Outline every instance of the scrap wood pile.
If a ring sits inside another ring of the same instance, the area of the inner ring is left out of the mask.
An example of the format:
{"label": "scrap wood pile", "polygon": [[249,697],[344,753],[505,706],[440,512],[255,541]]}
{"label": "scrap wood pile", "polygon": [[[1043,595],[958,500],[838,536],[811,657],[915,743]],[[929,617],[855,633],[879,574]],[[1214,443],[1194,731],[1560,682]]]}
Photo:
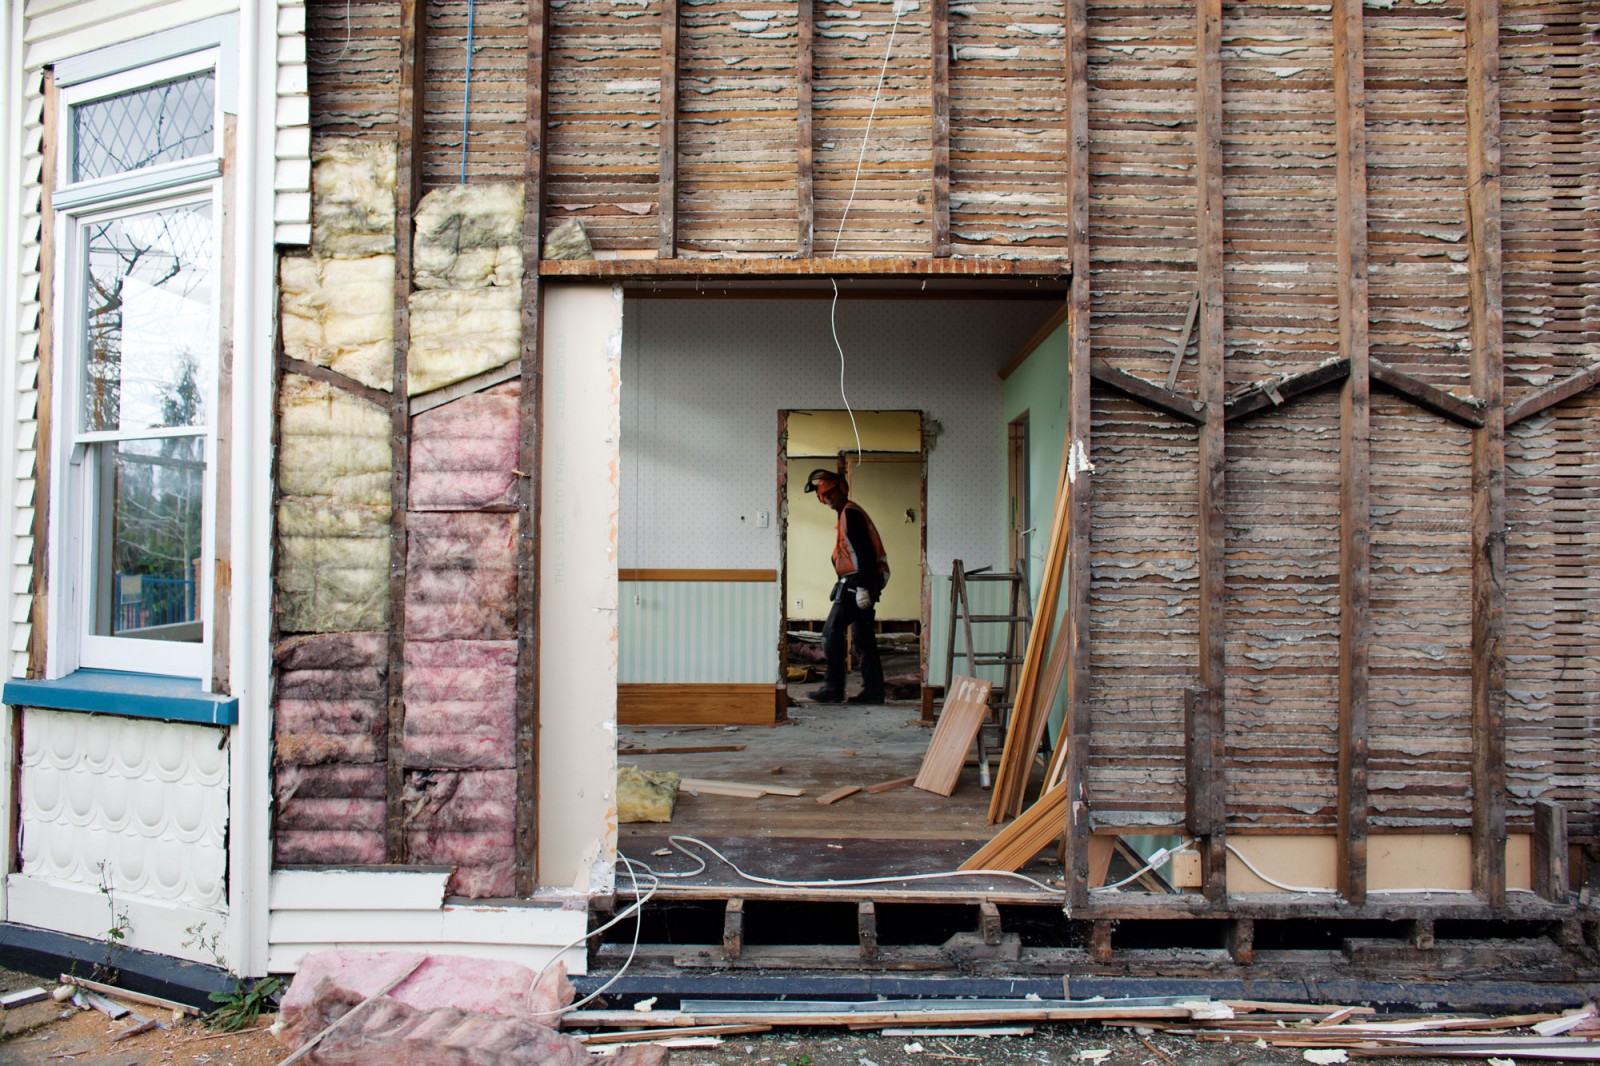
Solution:
{"label": "scrap wood pile", "polygon": [[[1416,1057],[1509,1060],[1517,1059],[1600,1061],[1600,1012],[1594,1004],[1560,1014],[1541,1013],[1493,1017],[1436,1015],[1379,1020],[1355,1017],[1356,1011],[1345,1007],[1319,1018],[1309,1017],[1291,1021],[1281,1018],[1197,1019],[1189,1022],[1147,1021],[1136,1024],[1173,1035],[1205,1040],[1305,1049],[1307,1061],[1331,1063],[1362,1057]],[[1113,1025],[1134,1024],[1112,1020]]]}
{"label": "scrap wood pile", "polygon": [[563,1019],[563,1026],[600,1031],[583,1037],[587,1044],[658,1041],[690,1047],[728,1035],[755,1033],[783,1027],[833,1027],[898,1036],[924,1035],[973,1036],[1027,1035],[1031,1025],[1050,1023],[1094,1023],[1205,1040],[1302,1049],[1309,1063],[1336,1063],[1359,1057],[1446,1057],[1502,1060],[1512,1058],[1600,1061],[1600,1019],[1594,1006],[1561,1014],[1531,1014],[1500,1017],[1453,1015],[1377,1019],[1373,1008],[1217,999],[1201,996],[1073,1000],[1017,999],[919,999],[863,1001],[683,1000],[677,1010],[656,1010],[649,999],[629,1010],[573,1011]]}
{"label": "scrap wood pile", "polygon": [[[587,1010],[571,1012],[563,1018],[563,1025],[572,1028],[630,1030],[637,1036],[732,1027],[744,1032],[780,1027],[834,1027],[901,1034],[905,1026],[914,1025],[950,1035],[981,1035],[973,1026],[1001,1027],[1013,1034],[1017,1026],[1056,1022],[1132,1024],[1230,1022],[1242,1015],[1266,1015],[1265,1027],[1274,1027],[1279,1019],[1317,1021],[1335,1010],[1344,1015],[1375,1013],[1364,1007],[1329,1007],[1259,1001],[1219,1001],[1205,996],[1067,1000],[1032,997],[1007,999],[959,998],[846,1001],[834,1000],[682,1000],[677,1010],[658,1010],[650,999],[627,1010]],[[991,1028],[983,1032],[998,1035],[1003,1030]]]}

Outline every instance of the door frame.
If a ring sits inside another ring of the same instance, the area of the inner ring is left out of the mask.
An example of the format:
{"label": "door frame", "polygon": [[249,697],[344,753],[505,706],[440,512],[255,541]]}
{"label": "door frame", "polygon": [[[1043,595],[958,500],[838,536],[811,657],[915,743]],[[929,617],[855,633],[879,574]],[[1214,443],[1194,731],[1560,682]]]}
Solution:
{"label": "door frame", "polygon": [[[788,708],[788,603],[789,597],[788,536],[788,427],[791,413],[806,411],[844,410],[840,408],[805,407],[801,408],[780,408],[777,413],[776,531],[778,536],[778,575],[779,591],[777,644],[779,712]],[[925,692],[928,673],[928,636],[931,624],[930,605],[927,584],[928,489],[929,421],[926,412],[920,408],[877,408],[857,414],[884,412],[913,412],[918,416],[919,434],[918,464],[919,468],[919,539],[917,567],[919,578],[919,604],[918,621],[920,686]],[[845,465],[842,451],[836,461],[840,467]]]}

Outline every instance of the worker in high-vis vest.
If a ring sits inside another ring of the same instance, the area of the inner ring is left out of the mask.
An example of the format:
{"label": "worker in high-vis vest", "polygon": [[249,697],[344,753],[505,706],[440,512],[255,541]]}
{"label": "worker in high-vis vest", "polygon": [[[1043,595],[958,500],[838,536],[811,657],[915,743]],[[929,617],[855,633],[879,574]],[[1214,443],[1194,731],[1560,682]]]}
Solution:
{"label": "worker in high-vis vest", "polygon": [[[889,578],[889,565],[883,543],[870,517],[860,505],[848,499],[848,486],[840,473],[818,468],[811,473],[804,488],[837,513],[836,540],[831,557],[837,577],[830,596],[832,604],[821,639],[827,664],[825,683],[808,694],[811,702],[881,704],[885,695],[884,678],[876,640],[875,606]],[[862,676],[862,691],[846,699],[846,631],[853,631],[853,645]]]}

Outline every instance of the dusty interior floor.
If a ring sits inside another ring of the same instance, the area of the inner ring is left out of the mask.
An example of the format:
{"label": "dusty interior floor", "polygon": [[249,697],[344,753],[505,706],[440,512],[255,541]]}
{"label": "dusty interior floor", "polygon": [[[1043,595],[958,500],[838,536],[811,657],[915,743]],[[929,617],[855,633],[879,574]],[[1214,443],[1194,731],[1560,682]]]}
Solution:
{"label": "dusty interior floor", "polygon": [[[990,793],[981,787],[977,765],[970,759],[951,798],[909,787],[873,794],[862,791],[825,807],[816,798],[846,785],[864,786],[917,774],[932,731],[919,723],[917,705],[906,703],[877,706],[796,704],[789,711],[792,724],[772,727],[623,727],[619,734],[619,763],[691,777],[801,788],[804,796],[748,799],[681,792],[671,823],[622,825],[622,853],[662,871],[682,871],[694,867],[684,856],[655,856],[671,835],[693,836],[715,846],[748,873],[775,879],[810,882],[953,870],[994,834],[986,818]],[[887,898],[899,893],[975,898],[979,893],[1038,897],[1048,894],[1021,881],[970,876],[952,880],[905,882],[852,891],[852,898]],[[665,885],[668,891],[756,889],[714,858],[705,874]],[[629,749],[744,744],[742,752],[634,754]],[[1058,883],[1061,869],[1047,856],[1022,871],[1041,882]]]}

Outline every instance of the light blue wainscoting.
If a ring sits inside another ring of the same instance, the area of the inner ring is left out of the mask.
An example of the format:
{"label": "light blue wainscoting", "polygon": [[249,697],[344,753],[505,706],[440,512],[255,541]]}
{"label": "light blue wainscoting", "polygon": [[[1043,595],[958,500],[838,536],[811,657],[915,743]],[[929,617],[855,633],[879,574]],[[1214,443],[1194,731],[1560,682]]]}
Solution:
{"label": "light blue wainscoting", "polygon": [[[945,667],[950,619],[951,577],[947,574],[930,576],[930,617],[928,653],[928,685],[946,685]],[[1005,614],[1009,608],[1008,587],[1004,582],[973,582],[968,584],[968,601],[971,613],[981,615]],[[972,626],[974,649],[980,654],[996,652],[1005,646],[1007,626],[1003,623],[980,623]],[[1003,680],[1003,666],[981,666],[974,672],[959,656],[955,662],[955,673],[987,679],[997,685]],[[965,651],[964,633],[958,628],[956,635],[957,653]]]}
{"label": "light blue wainscoting", "polygon": [[775,683],[778,679],[778,585],[774,582],[730,581],[621,581],[619,587],[619,684],[684,684]]}

